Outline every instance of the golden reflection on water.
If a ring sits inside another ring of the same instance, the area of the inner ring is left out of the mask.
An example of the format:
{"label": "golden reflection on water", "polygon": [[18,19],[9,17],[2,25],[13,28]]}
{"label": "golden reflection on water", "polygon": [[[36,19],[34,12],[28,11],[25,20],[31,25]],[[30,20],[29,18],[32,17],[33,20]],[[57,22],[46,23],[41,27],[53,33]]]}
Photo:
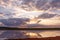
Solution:
{"label": "golden reflection on water", "polygon": [[32,33],[28,33],[24,34],[26,35],[30,38],[40,38],[40,35],[39,37],[37,33],[30,32]]}

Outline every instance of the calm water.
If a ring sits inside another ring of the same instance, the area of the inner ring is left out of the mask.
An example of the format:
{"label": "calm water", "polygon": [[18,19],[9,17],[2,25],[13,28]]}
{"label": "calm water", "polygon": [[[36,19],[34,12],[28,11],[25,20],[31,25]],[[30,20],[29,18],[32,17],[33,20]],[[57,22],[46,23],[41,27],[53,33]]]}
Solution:
{"label": "calm water", "polygon": [[44,31],[40,30],[0,30],[0,38],[38,38],[47,37],[51,37],[60,36],[60,31],[58,30],[51,30],[53,31],[47,30]]}

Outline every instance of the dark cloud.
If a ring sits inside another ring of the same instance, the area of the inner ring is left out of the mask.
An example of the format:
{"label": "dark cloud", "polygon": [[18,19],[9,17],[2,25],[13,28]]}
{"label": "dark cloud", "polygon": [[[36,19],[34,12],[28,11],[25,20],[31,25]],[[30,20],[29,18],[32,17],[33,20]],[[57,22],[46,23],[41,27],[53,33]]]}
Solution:
{"label": "dark cloud", "polygon": [[[33,7],[34,7],[39,10],[47,10],[51,7],[53,7],[54,9],[54,7],[58,8],[59,7],[60,9],[60,4],[57,3],[60,3],[59,1],[60,1],[60,0],[52,0],[51,1],[50,3],[49,0],[36,0],[38,1],[34,0],[22,0],[23,2],[22,3],[27,6],[27,8],[31,10],[31,9],[34,10]],[[31,3],[31,5],[28,4]],[[25,5],[24,7],[26,8]],[[32,6],[32,7],[31,8],[31,6]]]}
{"label": "dark cloud", "polygon": [[52,8],[53,7],[60,8],[60,0],[53,0],[51,3]]}
{"label": "dark cloud", "polygon": [[27,4],[33,1],[34,0],[23,0],[24,3]]}
{"label": "dark cloud", "polygon": [[10,0],[3,0],[3,2],[8,2]]}
{"label": "dark cloud", "polygon": [[45,13],[43,14],[38,16],[38,18],[41,18],[46,19],[47,18],[51,18],[57,15],[58,14],[51,14]]}
{"label": "dark cloud", "polygon": [[[44,6],[46,9],[45,5],[47,2],[47,0],[43,1],[45,0],[38,0],[35,5],[36,5],[36,8],[39,9],[43,9]],[[47,4],[46,6],[48,6]]]}
{"label": "dark cloud", "polygon": [[22,19],[24,18],[11,18],[9,19],[0,19],[0,23],[1,22],[6,26],[18,26],[26,24],[27,21],[28,23],[29,19],[27,18]]}
{"label": "dark cloud", "polygon": [[[17,1],[15,0],[15,1],[13,0],[13,1],[11,1],[12,4],[16,6],[18,5],[18,6],[22,6],[19,4],[22,1],[22,3],[21,3],[22,5],[27,5],[28,7],[27,8],[29,9],[29,6],[32,9],[32,7],[31,6],[32,5],[33,7],[36,7],[37,9],[42,9],[43,11],[44,9],[46,10],[49,9],[50,7],[56,7],[59,6],[60,4],[57,4],[57,3],[60,3],[60,0],[51,0],[51,2],[49,2],[49,0],[17,0]],[[6,3],[8,2],[10,2],[9,0],[1,0]],[[31,5],[28,4],[31,3]],[[18,4],[19,4],[19,5]],[[25,6],[24,7],[25,7]]]}
{"label": "dark cloud", "polygon": [[60,0],[54,0],[51,2],[60,2]]}
{"label": "dark cloud", "polygon": [[[53,7],[60,8],[60,4],[57,3],[60,3],[60,0],[50,0],[52,1],[46,0],[19,0],[15,1],[17,0],[14,1],[14,0],[10,2],[9,0],[4,0],[2,1],[8,4],[7,2],[11,3],[12,7],[14,4],[14,6],[18,6],[22,8],[22,9],[29,10],[34,10],[34,8],[32,7],[34,7],[39,10],[46,10],[50,8],[51,7],[55,8]],[[31,6],[30,4],[31,2]],[[21,3],[21,1],[22,1],[22,2]]]}

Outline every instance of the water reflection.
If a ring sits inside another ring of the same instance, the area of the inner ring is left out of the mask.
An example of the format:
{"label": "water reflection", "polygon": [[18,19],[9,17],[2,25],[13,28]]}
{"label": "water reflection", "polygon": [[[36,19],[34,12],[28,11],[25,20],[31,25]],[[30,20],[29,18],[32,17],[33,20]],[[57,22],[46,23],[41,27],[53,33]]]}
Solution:
{"label": "water reflection", "polygon": [[15,30],[0,30],[0,38],[38,38],[47,37],[51,37],[60,36],[60,31],[59,30],[57,31],[53,31],[55,30],[51,31],[47,30],[46,31],[42,31],[38,30],[40,31],[34,30],[26,30],[28,31],[24,30],[19,30],[21,31]]}

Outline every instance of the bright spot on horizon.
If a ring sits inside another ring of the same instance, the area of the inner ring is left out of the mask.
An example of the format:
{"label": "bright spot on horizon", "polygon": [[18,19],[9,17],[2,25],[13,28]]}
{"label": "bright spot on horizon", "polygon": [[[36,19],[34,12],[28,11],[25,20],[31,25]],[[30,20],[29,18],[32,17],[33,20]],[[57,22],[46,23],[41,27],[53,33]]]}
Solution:
{"label": "bright spot on horizon", "polygon": [[37,35],[39,34],[31,32],[30,34],[30,32],[25,34],[26,35],[30,38],[37,38],[35,37],[39,38],[41,37]]}

